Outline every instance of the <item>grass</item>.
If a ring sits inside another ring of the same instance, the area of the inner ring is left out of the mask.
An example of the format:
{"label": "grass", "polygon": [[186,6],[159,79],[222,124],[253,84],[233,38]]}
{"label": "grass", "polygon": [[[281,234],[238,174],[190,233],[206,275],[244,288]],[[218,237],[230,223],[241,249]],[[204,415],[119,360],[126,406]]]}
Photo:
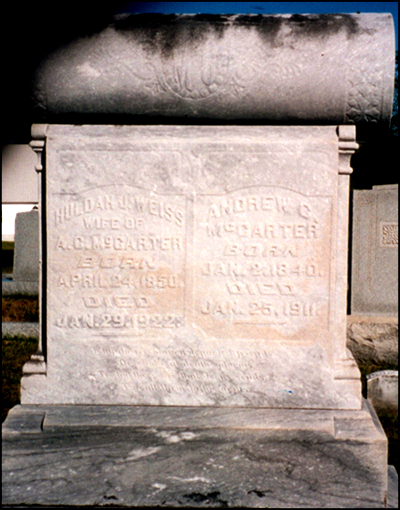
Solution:
{"label": "grass", "polygon": [[12,339],[2,339],[2,421],[4,421],[10,409],[20,403],[20,384],[22,373],[22,367],[30,358],[32,354],[36,352],[38,345],[38,340],[33,338],[23,339],[14,338]]}
{"label": "grass", "polygon": [[[2,422],[6,418],[10,409],[20,403],[20,384],[22,373],[22,367],[30,358],[32,354],[36,352],[38,345],[38,340],[34,338],[23,339],[17,338],[8,339],[2,338]],[[2,297],[2,322],[39,322],[39,306],[37,297],[13,296],[13,297]]]}
{"label": "grass", "polygon": [[15,321],[16,322],[39,322],[39,310],[38,299],[34,297],[2,297],[2,318],[3,322]]}

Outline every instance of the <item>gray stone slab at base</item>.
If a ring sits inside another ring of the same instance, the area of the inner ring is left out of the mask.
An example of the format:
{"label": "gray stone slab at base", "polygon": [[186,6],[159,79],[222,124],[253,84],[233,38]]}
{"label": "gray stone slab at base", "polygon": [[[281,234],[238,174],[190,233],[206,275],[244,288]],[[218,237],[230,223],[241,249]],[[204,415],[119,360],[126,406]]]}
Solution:
{"label": "gray stone slab at base", "polygon": [[296,507],[300,508],[333,507],[371,508],[384,507],[387,495],[387,440],[371,406],[365,401],[362,410],[350,411],[197,408],[121,406],[18,406],[12,410],[3,426],[3,505],[82,505],[226,507]]}

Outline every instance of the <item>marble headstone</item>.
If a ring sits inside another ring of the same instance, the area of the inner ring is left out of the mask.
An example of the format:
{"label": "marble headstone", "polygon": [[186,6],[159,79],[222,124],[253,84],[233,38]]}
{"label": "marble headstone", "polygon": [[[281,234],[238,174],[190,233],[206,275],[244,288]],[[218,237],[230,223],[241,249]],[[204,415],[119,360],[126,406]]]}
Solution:
{"label": "marble headstone", "polygon": [[348,182],[349,165],[338,166],[338,153],[355,150],[354,127],[342,128],[342,140],[336,127],[233,127],[180,126],[160,127],[76,126],[44,125],[46,141],[47,349],[46,375],[32,375],[23,379],[22,403],[179,405],[354,409],[360,407],[359,371],[345,347],[346,308],[345,304]]}

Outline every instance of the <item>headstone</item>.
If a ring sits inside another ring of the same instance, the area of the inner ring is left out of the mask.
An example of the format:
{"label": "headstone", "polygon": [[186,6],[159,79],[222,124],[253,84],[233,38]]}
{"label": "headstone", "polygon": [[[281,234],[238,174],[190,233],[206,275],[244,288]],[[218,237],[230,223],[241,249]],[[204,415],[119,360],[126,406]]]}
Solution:
{"label": "headstone", "polygon": [[[346,343],[347,252],[350,158],[357,147],[353,122],[386,122],[390,113],[392,68],[388,50],[393,30],[387,15],[335,15],[331,16],[169,17],[123,17],[99,34],[73,43],[45,61],[36,82],[36,98],[52,119],[64,119],[65,112],[76,112],[75,120],[94,114],[104,121],[109,114],[169,116],[168,125],[74,125],[62,123],[35,125],[31,133],[46,196],[42,210],[47,251],[43,273],[43,320],[39,352],[24,366],[20,407],[12,411],[4,426],[6,450],[3,472],[5,501],[14,504],[45,504],[145,506],[295,506],[299,507],[384,506],[387,494],[387,440],[370,404],[361,398],[360,374]],[[260,119],[294,125],[228,125],[228,120]],[[198,125],[171,125],[171,117],[203,118]],[[343,62],[349,62],[349,80],[330,81],[343,69]],[[210,117],[222,119],[225,125],[207,125]],[[32,469],[18,469],[27,458],[32,459]]]}
{"label": "headstone", "polygon": [[35,155],[28,144],[8,144],[2,148],[2,241],[10,241],[9,250],[14,249],[14,254],[10,251],[9,271],[7,273],[7,279],[2,281],[2,289],[3,295],[38,295],[39,259],[39,227],[37,219],[38,211],[31,211],[24,217],[21,212],[16,215],[16,210],[24,209],[27,211],[38,204],[38,176],[32,171],[35,161]]}
{"label": "headstone", "polygon": [[346,247],[346,219],[339,214],[347,205],[347,195],[338,185],[337,153],[349,142],[339,140],[336,127],[141,127],[61,126],[51,125],[46,128],[47,250],[47,354],[50,360],[43,386],[33,375],[23,382],[22,403],[168,405],[214,405],[267,407],[355,409],[360,407],[359,374],[345,351],[345,311],[343,297],[347,280],[342,275],[343,255],[337,251]]}
{"label": "headstone", "polygon": [[386,370],[382,371],[374,372],[367,376],[367,392],[368,398],[377,411],[383,413],[398,413],[398,371],[394,370]]}
{"label": "headstone", "polygon": [[397,315],[398,311],[398,185],[387,185],[383,186],[375,186],[370,190],[354,190],[353,199],[353,228],[352,261],[351,310],[353,315]]}
{"label": "headstone", "polygon": [[19,213],[16,215],[15,226],[14,263],[13,268],[13,281],[18,282],[38,282],[39,278],[39,217],[37,208],[25,213]]}
{"label": "headstone", "polygon": [[17,213],[15,220],[15,235],[13,259],[13,271],[6,280],[2,281],[2,291],[4,296],[38,296],[39,289],[40,267],[39,218],[39,212],[36,206],[30,212]]}

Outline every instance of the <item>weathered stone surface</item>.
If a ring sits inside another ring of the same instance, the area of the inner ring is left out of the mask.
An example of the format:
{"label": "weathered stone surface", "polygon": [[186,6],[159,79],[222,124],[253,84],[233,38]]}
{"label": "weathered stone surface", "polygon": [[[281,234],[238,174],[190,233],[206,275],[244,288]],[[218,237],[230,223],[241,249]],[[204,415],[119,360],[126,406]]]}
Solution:
{"label": "weathered stone surface", "polygon": [[218,507],[277,508],[383,508],[387,493],[387,440],[372,408],[367,402],[360,411],[237,409],[116,406],[23,406],[12,409],[3,429],[3,504],[86,505]]}
{"label": "weathered stone surface", "polygon": [[[352,316],[348,317],[347,340],[347,347],[352,353],[357,363],[389,364],[394,365],[398,364],[398,323],[396,318],[391,321],[374,320],[372,317],[356,318]],[[2,327],[2,334],[3,338],[39,338],[39,323],[25,323],[3,322]]]}
{"label": "weathered stone surface", "polygon": [[[15,241],[14,254],[13,277],[13,282],[38,282],[39,278],[39,216],[37,208],[31,211],[17,214],[15,222]],[[34,166],[31,171],[34,172]]]}
{"label": "weathered stone surface", "polygon": [[351,351],[358,363],[365,364],[373,363],[379,365],[385,364],[398,365],[398,321],[397,317],[359,316],[350,315],[347,319],[347,346]]}
{"label": "weathered stone surface", "polygon": [[394,370],[386,370],[382,371],[374,372],[367,376],[367,384],[368,398],[377,412],[382,412],[398,413],[398,371]]}
{"label": "weathered stone surface", "polygon": [[[398,362],[398,324],[397,319],[382,321],[381,318],[373,318],[369,317],[357,318],[350,316],[348,318],[348,328],[347,347],[352,353],[357,363],[391,364],[395,366]],[[3,322],[2,327],[2,334],[3,338],[39,338],[39,323],[27,323]]]}
{"label": "weathered stone surface", "polygon": [[46,373],[25,375],[22,380],[22,403],[243,406],[301,408],[359,408],[361,395],[359,372],[350,353],[346,349],[346,299],[348,159],[355,146],[352,126],[339,139],[336,127],[198,127],[192,126],[132,127],[47,125],[46,145],[47,233],[47,316]]}
{"label": "weathered stone surface", "polygon": [[298,122],[337,124],[389,121],[392,107],[395,50],[393,21],[390,14],[356,14],[290,15],[265,16],[261,15],[134,15],[117,17],[105,28],[91,35],[87,34],[49,55],[38,70],[33,93],[37,107],[42,108],[47,120],[55,115],[67,115],[69,120],[82,116],[120,114],[132,120],[130,116],[223,119],[227,120],[258,119],[289,124]]}
{"label": "weathered stone surface", "polygon": [[398,185],[385,185],[383,186],[375,186],[370,190],[354,190],[353,197],[353,232],[352,255],[351,309],[354,315],[397,315],[398,311]]}

